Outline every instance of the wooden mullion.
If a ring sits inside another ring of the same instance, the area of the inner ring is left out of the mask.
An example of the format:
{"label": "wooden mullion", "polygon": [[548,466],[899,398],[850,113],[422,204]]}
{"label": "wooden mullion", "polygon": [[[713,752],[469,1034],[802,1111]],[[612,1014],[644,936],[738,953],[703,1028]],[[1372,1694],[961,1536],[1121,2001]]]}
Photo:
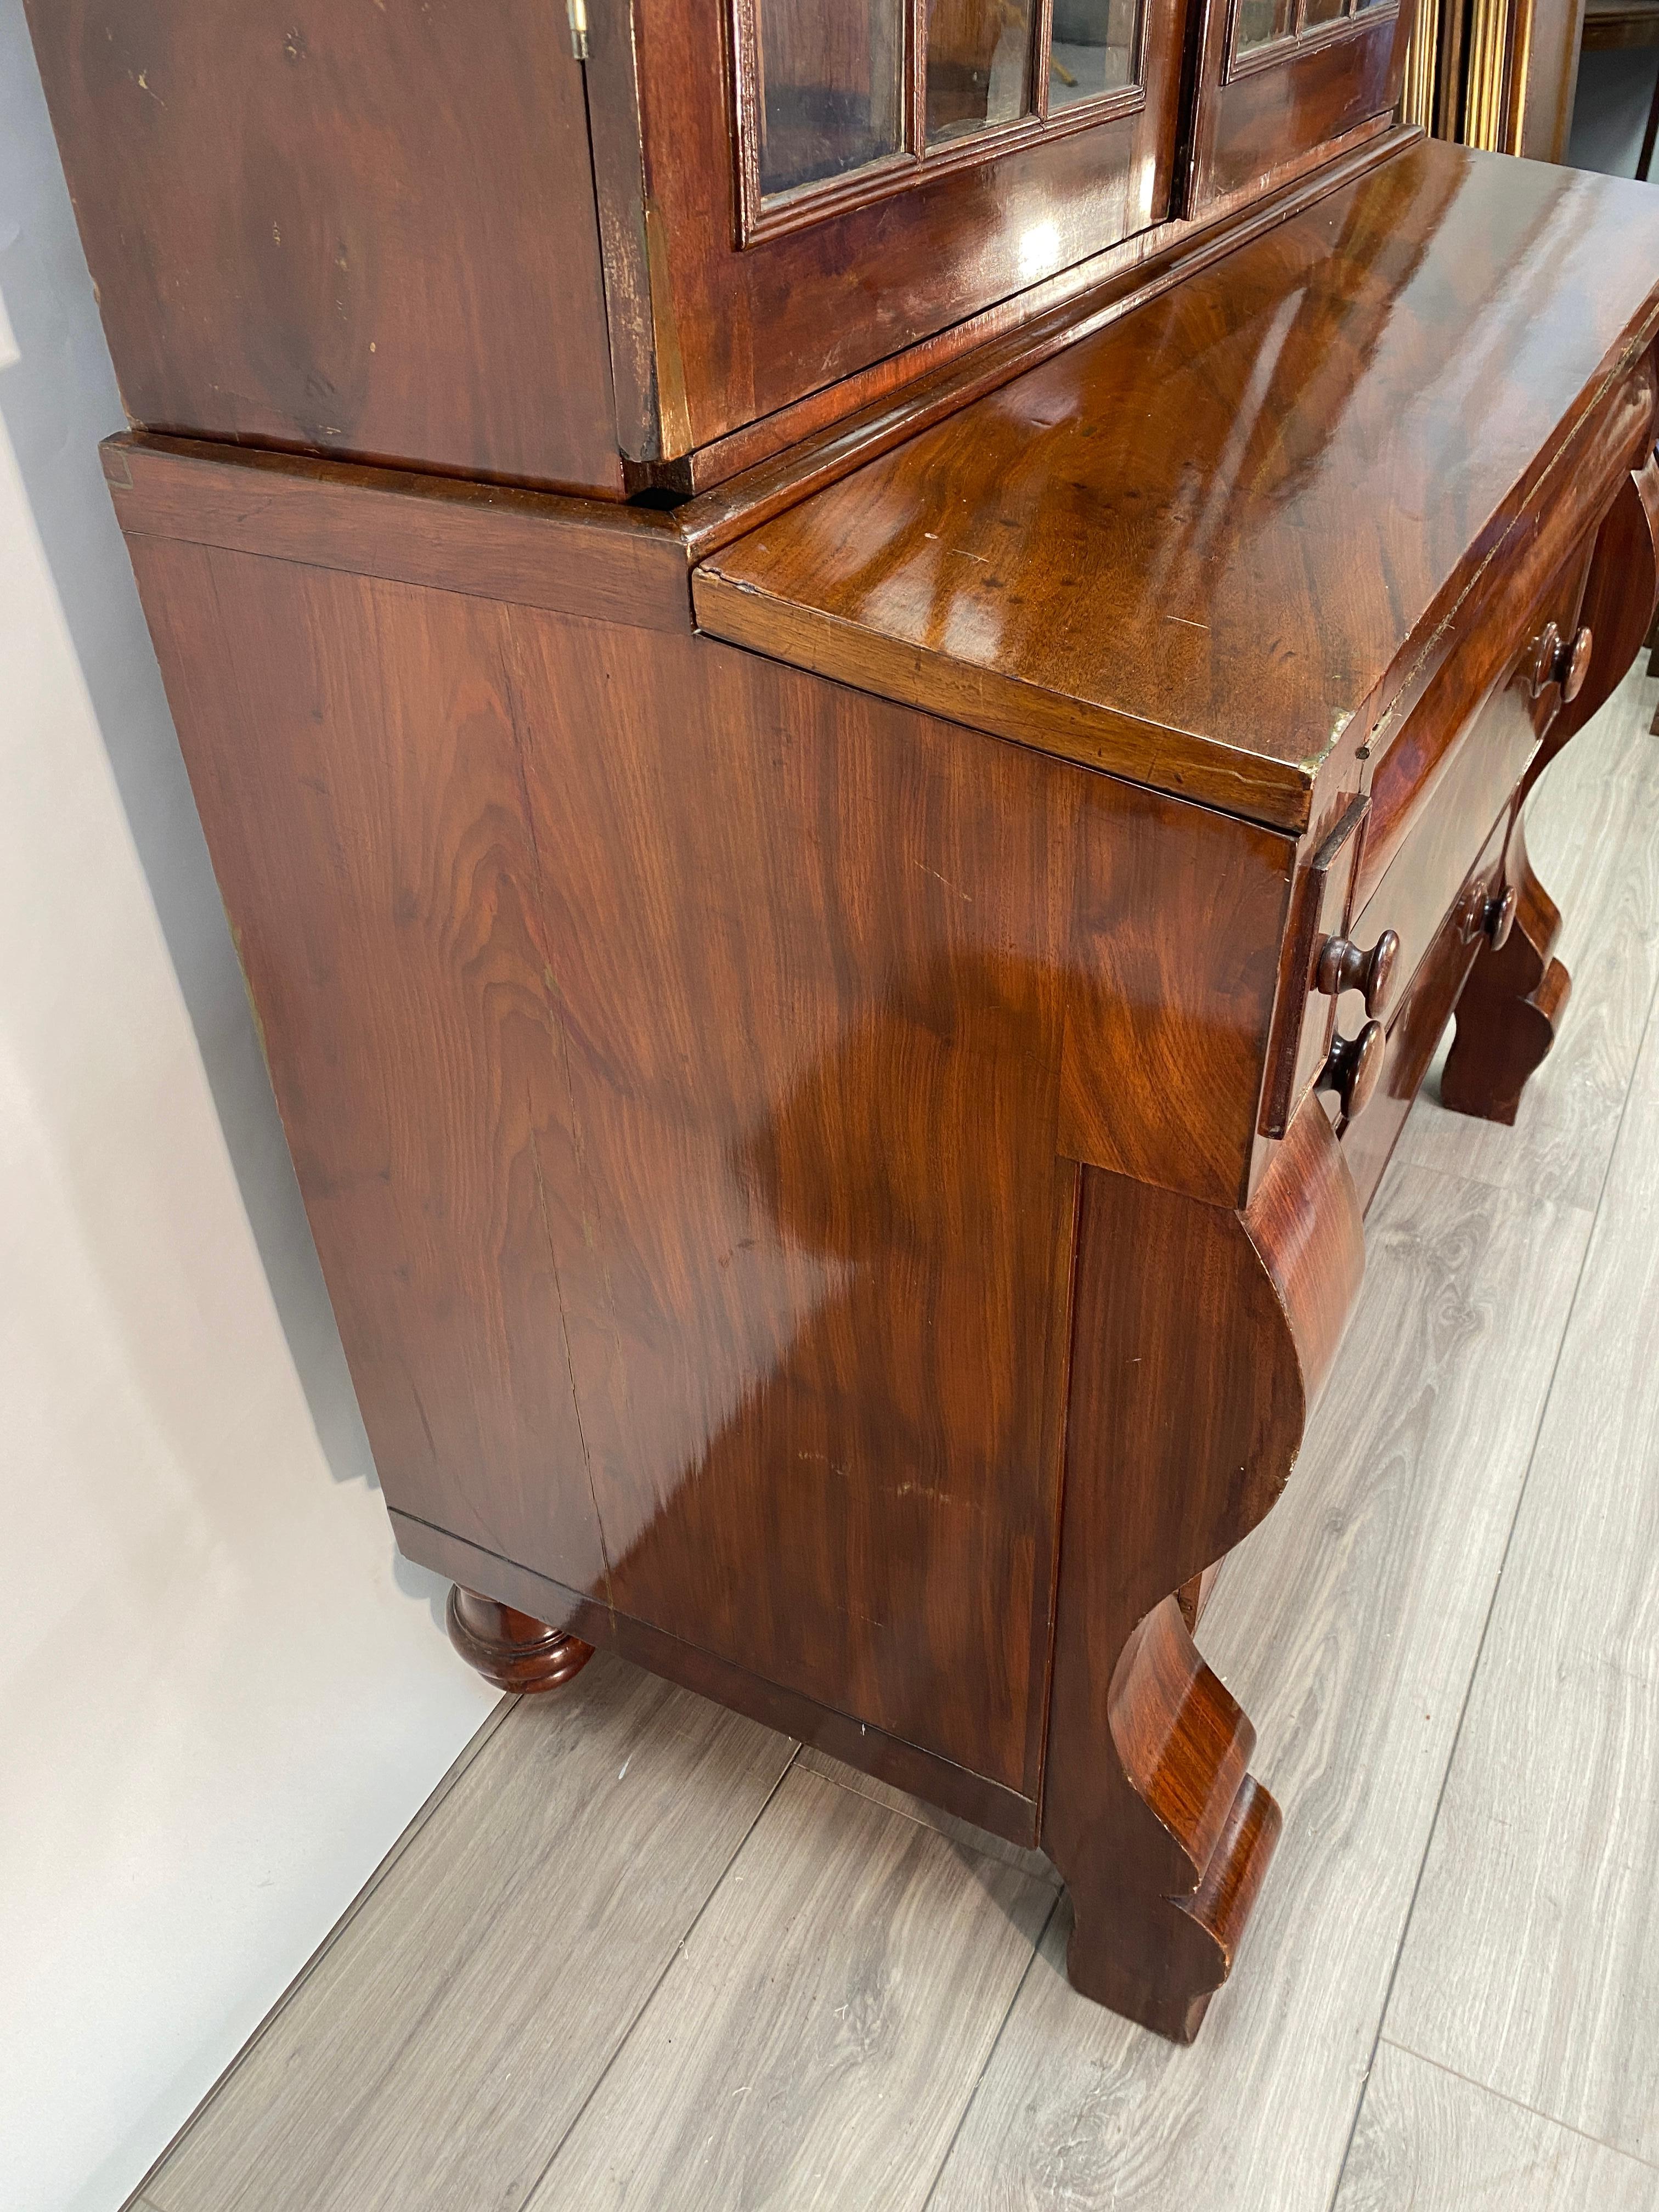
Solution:
{"label": "wooden mullion", "polygon": [[927,0],[907,0],[906,149],[918,160],[925,155],[927,131]]}
{"label": "wooden mullion", "polygon": [[1036,0],[1030,65],[1031,71],[1030,104],[1032,112],[1042,122],[1048,122],[1051,65],[1053,0]]}

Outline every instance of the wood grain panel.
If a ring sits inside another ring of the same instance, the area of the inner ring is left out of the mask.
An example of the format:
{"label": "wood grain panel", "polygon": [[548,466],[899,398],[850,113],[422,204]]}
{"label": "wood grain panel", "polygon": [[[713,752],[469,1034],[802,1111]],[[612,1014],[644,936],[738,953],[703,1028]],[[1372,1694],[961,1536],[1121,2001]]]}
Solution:
{"label": "wood grain panel", "polygon": [[1258,1723],[1262,1772],[1285,1810],[1285,1832],[1234,1982],[1215,2004],[1196,2046],[1178,2051],[1091,2007],[1063,1978],[1069,1913],[1053,1923],[952,2150],[928,2212],[1054,2203],[1116,2212],[1178,2203],[1194,2212],[1326,2205],[1334,2192],[1386,1995],[1388,1981],[1583,1251],[1583,1218],[1454,1178],[1395,1171],[1373,1211],[1365,1289],[1300,1457],[1290,1495],[1230,1560],[1203,1620],[1204,1653]]}
{"label": "wood grain panel", "polygon": [[557,1620],[585,1639],[806,1744],[900,1791],[925,1792],[933,1804],[1016,1846],[1028,1846],[1036,1836],[1036,1802],[832,1707],[829,1706],[598,1601],[580,1596],[549,1578],[392,1509],[388,1516],[402,1553],[466,1588],[489,1587],[540,1620]]}
{"label": "wood grain panel", "polygon": [[688,554],[672,521],[662,513],[284,454],[252,453],[191,441],[131,432],[106,441],[100,451],[118,518],[128,534],[161,537],[628,624],[684,633],[691,628]]}
{"label": "wood grain panel", "polygon": [[526,2212],[706,2212],[709,2207],[787,2205],[794,2212],[851,2206],[920,2207],[1054,1903],[1052,1888],[811,1774],[791,1772],[671,1967],[622,2053],[526,2208]]}
{"label": "wood grain panel", "polygon": [[641,657],[622,632],[518,612],[512,617],[514,703],[538,848],[578,1166],[571,1189],[556,1194],[574,1368],[618,1610],[1033,1796],[1041,1718],[1074,1175],[1054,1146],[1077,810],[1114,797],[1025,756],[697,640]]}
{"label": "wood grain panel", "polygon": [[1333,2212],[1659,2212],[1659,2172],[1383,2042],[1370,2073],[1358,2127]]}
{"label": "wood grain panel", "polygon": [[1659,2159],[1659,1935],[1650,1909],[1651,1868],[1659,1851],[1659,1605],[1652,1565],[1659,1543],[1659,1383],[1651,1358],[1659,1312],[1659,1031],[1650,1024],[1632,1083],[1577,1297],[1389,2008],[1388,2034],[1404,2046],[1647,2160]]}
{"label": "wood grain panel", "polygon": [[[1296,854],[1293,841],[1210,811],[1122,787],[1111,806],[1089,809],[1080,824],[1073,952],[1088,987],[1069,994],[1060,1087],[1059,1146],[1070,1158],[1230,1207],[1245,1204]],[[1163,915],[1163,925],[1148,930],[1146,917]]]}
{"label": "wood grain panel", "polygon": [[[1057,1148],[1063,1058],[1079,1131],[1210,1196],[1243,1188],[1290,843],[714,644],[537,611],[140,534],[131,541],[270,1053],[290,1138],[392,1508],[549,1585],[552,1610],[490,1569],[467,1584],[563,1629],[591,1599],[643,1631],[952,1765],[1026,1821],[1038,1790],[1077,1166]],[[274,535],[292,550],[348,550],[392,524],[356,516],[381,495],[331,474],[288,484]],[[285,469],[206,463],[215,530],[264,530],[264,488]],[[190,528],[180,455],[144,454],[146,514],[156,527]],[[1152,1077],[1135,1090],[1116,1080],[1113,1054],[1126,1042]],[[1173,919],[1149,895],[1165,880],[1184,886]]]}
{"label": "wood grain panel", "polygon": [[150,539],[134,540],[133,560],[369,1437],[390,1501],[508,1555],[533,1552],[562,1583],[604,1590],[603,1554],[568,1358],[546,1195],[570,1144],[554,1048],[556,1028],[520,756],[504,677],[505,617],[488,603]]}
{"label": "wood grain panel", "polygon": [[276,13],[228,0],[33,0],[30,27],[125,404],[132,421],[161,430],[313,449],[367,460],[622,495],[582,81],[561,11],[538,0],[498,0],[483,35],[469,0],[380,0],[370,9],[300,0]]}
{"label": "wood grain panel", "polygon": [[145,2190],[158,2212],[453,2212],[457,2204],[522,2204],[788,1764],[790,1742],[600,1655],[556,1699],[522,1701],[408,1845],[391,1878],[380,1885],[279,2012]]}

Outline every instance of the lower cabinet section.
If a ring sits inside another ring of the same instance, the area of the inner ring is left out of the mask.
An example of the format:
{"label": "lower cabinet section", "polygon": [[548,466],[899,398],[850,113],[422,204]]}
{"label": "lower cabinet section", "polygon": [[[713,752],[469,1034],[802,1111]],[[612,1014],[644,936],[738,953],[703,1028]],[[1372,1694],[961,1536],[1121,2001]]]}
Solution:
{"label": "lower cabinet section", "polygon": [[[1565,1004],[1552,905],[1527,868],[1519,810],[1530,783],[1637,649],[1656,594],[1646,281],[1599,293],[1537,360],[1522,416],[1469,369],[1559,299],[1493,290],[1491,240],[1508,201],[1419,147],[1367,188],[1352,255],[1333,255],[1328,216],[1284,225],[870,457],[825,449],[671,514],[139,436],[112,446],[108,469],[398,1543],[457,1583],[449,1629],[461,1656],[504,1688],[556,1693],[600,1644],[1052,1857],[1073,1892],[1077,1987],[1166,2036],[1189,2040],[1235,1958],[1280,1827],[1245,1715],[1204,1662],[1194,1633],[1213,1568],[1279,1498],[1362,1284],[1364,1212],[1449,1017],[1448,1103],[1509,1119]],[[1425,273],[1390,260],[1390,190],[1450,186]],[[1458,436],[1419,393],[1466,397]]]}

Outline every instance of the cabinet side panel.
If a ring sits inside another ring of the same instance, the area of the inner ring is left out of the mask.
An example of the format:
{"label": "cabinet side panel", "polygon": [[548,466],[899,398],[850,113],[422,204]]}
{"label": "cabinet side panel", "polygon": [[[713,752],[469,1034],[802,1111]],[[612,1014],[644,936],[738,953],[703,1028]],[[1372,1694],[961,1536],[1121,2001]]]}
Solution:
{"label": "cabinet side panel", "polygon": [[1059,1139],[1068,1157],[1226,1207],[1243,1204],[1247,1190],[1297,847],[1289,836],[1158,793],[1114,785],[1115,805],[1091,807],[1080,842],[1075,945],[1079,982],[1068,1007]]}
{"label": "cabinet side panel", "polygon": [[568,1144],[520,766],[503,678],[503,612],[493,604],[162,540],[137,538],[130,545],[204,824],[246,975],[302,1192],[388,1503],[500,1554],[533,1558],[568,1587],[601,1593],[604,1564],[569,1372],[544,1186],[564,1176]]}
{"label": "cabinet side panel", "polygon": [[618,1609],[1029,1795],[1040,1758],[1076,1170],[1055,1152],[1062,994],[1077,811],[1097,779],[706,640],[654,638],[514,609],[514,676],[565,1038],[577,1171],[562,1275],[582,1411]]}
{"label": "cabinet side panel", "polygon": [[280,12],[228,0],[28,0],[31,31],[125,405],[133,421],[154,428],[618,495],[622,492],[582,81],[561,8],[531,0],[396,0],[356,7],[298,0]]}

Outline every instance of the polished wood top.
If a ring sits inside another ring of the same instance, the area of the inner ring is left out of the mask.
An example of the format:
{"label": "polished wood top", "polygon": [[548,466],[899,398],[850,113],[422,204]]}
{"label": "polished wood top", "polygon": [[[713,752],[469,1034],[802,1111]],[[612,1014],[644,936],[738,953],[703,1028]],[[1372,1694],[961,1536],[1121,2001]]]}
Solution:
{"label": "polished wood top", "polygon": [[1306,826],[1322,767],[1338,771],[1407,686],[1481,569],[1516,550],[1504,542],[1580,423],[1652,333],[1659,309],[1659,198],[1640,185],[1421,140],[1194,278],[809,498],[714,556],[692,580],[698,620],[705,630],[884,695],[1288,830]]}

